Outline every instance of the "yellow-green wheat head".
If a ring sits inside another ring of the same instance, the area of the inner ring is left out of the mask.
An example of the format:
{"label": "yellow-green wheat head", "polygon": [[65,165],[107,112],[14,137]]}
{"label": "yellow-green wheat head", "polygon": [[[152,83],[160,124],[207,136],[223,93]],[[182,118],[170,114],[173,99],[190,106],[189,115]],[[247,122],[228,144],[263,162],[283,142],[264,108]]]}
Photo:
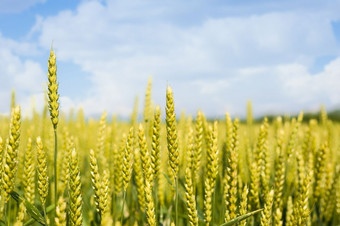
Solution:
{"label": "yellow-green wheat head", "polygon": [[48,62],[48,100],[50,115],[53,126],[56,128],[58,124],[59,108],[59,101],[58,103],[59,96],[58,91],[57,74],[56,57],[54,53],[52,47],[50,53],[50,54]]}
{"label": "yellow-green wheat head", "polygon": [[166,95],[166,120],[167,140],[169,156],[169,164],[172,170],[172,173],[175,179],[177,177],[179,161],[178,142],[176,123],[176,118],[174,106],[173,93],[172,89],[169,85],[167,88]]}
{"label": "yellow-green wheat head", "polygon": [[21,113],[19,105],[12,110],[10,125],[10,129],[9,138],[7,142],[7,148],[5,156],[5,163],[2,178],[3,187],[5,191],[4,195],[6,203],[9,199],[9,193],[13,191],[14,187],[15,177],[17,171],[18,153],[19,141],[20,135],[21,117]]}

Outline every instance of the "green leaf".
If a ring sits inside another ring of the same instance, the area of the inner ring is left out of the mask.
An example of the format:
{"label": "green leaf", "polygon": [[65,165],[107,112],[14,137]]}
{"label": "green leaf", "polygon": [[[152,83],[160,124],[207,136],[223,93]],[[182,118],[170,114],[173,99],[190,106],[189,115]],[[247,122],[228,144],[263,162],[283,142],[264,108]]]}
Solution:
{"label": "green leaf", "polygon": [[233,219],[230,221],[220,225],[221,226],[229,226],[240,222],[241,221],[246,219],[262,211],[264,209],[259,209],[257,210],[256,210],[252,212],[242,215],[234,219]]}
{"label": "green leaf", "polygon": [[170,185],[175,189],[175,188],[171,180],[168,175],[166,175],[163,171],[162,173],[165,177]]}
{"label": "green leaf", "polygon": [[32,218],[38,222],[43,225],[47,225],[46,220],[41,214],[37,208],[29,202],[23,197],[20,196],[17,192],[13,191],[9,194],[11,195],[13,199],[15,199],[18,203],[23,202],[26,208],[27,212]]}
{"label": "green leaf", "polygon": [[[51,211],[55,209],[55,205],[53,204],[49,206],[46,208],[46,214],[50,213]],[[24,226],[26,226],[30,225],[35,222],[35,219],[32,218],[30,219],[24,223]]]}
{"label": "green leaf", "polygon": [[197,205],[197,209],[198,219],[202,222],[204,222],[204,215],[203,210],[198,206],[200,205]]}
{"label": "green leaf", "polygon": [[0,220],[0,225],[2,226],[2,225],[6,226],[5,222],[2,220]]}

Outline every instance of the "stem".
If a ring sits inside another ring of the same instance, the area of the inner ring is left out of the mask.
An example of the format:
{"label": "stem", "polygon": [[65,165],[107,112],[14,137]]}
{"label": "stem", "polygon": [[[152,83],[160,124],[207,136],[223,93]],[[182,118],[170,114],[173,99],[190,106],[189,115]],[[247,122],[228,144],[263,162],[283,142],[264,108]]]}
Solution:
{"label": "stem", "polygon": [[6,210],[7,206],[4,206],[4,210],[3,208],[4,214],[4,218],[5,226],[7,222],[6,223],[7,217],[7,212],[6,214],[7,211]]}
{"label": "stem", "polygon": [[123,226],[124,211],[124,207],[126,194],[126,190],[124,190],[123,193],[123,198],[122,203],[123,201],[122,205],[121,216],[121,224],[119,225]]}
{"label": "stem", "polygon": [[5,221],[7,224],[8,225],[10,225],[10,214],[9,216],[10,208],[10,199],[7,203],[7,205],[5,200],[5,203],[6,205],[4,209],[4,213]]}
{"label": "stem", "polygon": [[[57,128],[55,125],[54,130],[55,147],[54,154],[54,190],[55,194],[54,201],[55,206],[57,206],[58,198],[58,194],[57,187],[58,189],[57,182],[58,182],[57,177]],[[55,218],[56,216],[56,209],[55,207],[54,216]]]}
{"label": "stem", "polygon": [[175,206],[175,225],[178,225],[178,180],[176,176],[175,180],[176,186],[176,191]]}
{"label": "stem", "polygon": [[[46,212],[46,208],[44,204],[43,209],[44,217],[46,221],[47,222],[48,222],[48,218]],[[55,219],[53,219],[51,223],[54,225],[55,221]]]}

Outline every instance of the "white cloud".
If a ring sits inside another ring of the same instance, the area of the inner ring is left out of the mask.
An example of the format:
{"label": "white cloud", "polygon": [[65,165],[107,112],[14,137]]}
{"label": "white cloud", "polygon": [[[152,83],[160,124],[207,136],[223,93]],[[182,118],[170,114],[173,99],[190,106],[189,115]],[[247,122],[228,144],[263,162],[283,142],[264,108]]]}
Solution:
{"label": "white cloud", "polygon": [[[11,40],[3,38],[0,33],[0,104],[0,112],[9,112],[11,90],[14,89],[16,90],[16,95],[18,100],[18,104],[23,105],[27,105],[27,103],[30,103],[29,96],[40,93],[44,87],[42,83],[45,73],[40,64],[31,60],[25,59],[21,56],[24,56],[35,49],[34,46],[28,43],[21,43]],[[29,108],[24,108],[24,111],[28,109]]]}
{"label": "white cloud", "polygon": [[[286,107],[293,110],[297,105],[313,101],[329,101],[331,93],[326,94],[319,100],[316,94],[333,84],[325,83],[321,87],[317,80],[325,76],[334,79],[326,70],[322,75],[312,76],[306,71],[318,55],[337,55],[338,47],[331,26],[334,15],[321,10],[318,14],[313,11],[295,10],[234,17],[207,18],[202,23],[187,27],[183,27],[161,16],[163,12],[172,14],[163,7],[152,4],[143,4],[136,7],[131,4],[119,3],[115,1],[108,1],[105,5],[97,1],[89,1],[81,4],[76,11],[64,11],[55,16],[39,20],[40,32],[40,44],[47,49],[50,45],[51,40],[54,40],[59,60],[64,61],[70,60],[92,75],[93,88],[89,91],[91,95],[78,103],[84,105],[86,111],[99,114],[104,109],[121,112],[126,115],[131,110],[134,95],[143,93],[147,78],[150,74],[154,74],[154,81],[162,81],[160,87],[154,87],[154,95],[159,96],[156,100],[163,101],[165,83],[178,87],[178,106],[188,108],[191,112],[202,105],[212,112],[217,108],[224,112],[223,106],[235,106],[235,111],[241,112],[246,100],[255,97],[262,111],[267,111],[273,107],[280,107],[275,100],[265,96],[274,97],[287,102]],[[305,82],[317,87],[314,95],[300,94],[299,90],[306,90]],[[288,106],[289,100],[294,97],[295,106]],[[338,98],[332,97],[332,104],[336,104]],[[135,11],[139,6],[146,10]],[[190,98],[187,102],[183,97]]]}
{"label": "white cloud", "polygon": [[[39,46],[48,51],[53,39],[59,65],[70,61],[77,64],[83,72],[89,73],[92,84],[87,94],[75,100],[65,97],[61,98],[63,109],[67,110],[74,106],[83,106],[86,113],[98,115],[104,110],[112,111],[129,116],[135,95],[142,97],[149,76],[153,74],[154,80],[153,94],[156,104],[164,104],[165,88],[167,84],[173,86],[176,100],[176,109],[186,109],[192,114],[199,108],[214,116],[223,114],[226,110],[240,114],[245,113],[245,102],[252,98],[257,114],[272,111],[298,111],[302,108],[311,108],[323,102],[328,106],[336,106],[340,101],[335,89],[340,83],[337,73],[340,69],[338,59],[328,64],[324,71],[313,76],[307,71],[317,57],[325,55],[338,55],[339,48],[330,23],[338,18],[338,5],[325,4],[325,8],[311,4],[308,8],[300,7],[295,8],[284,6],[285,10],[266,10],[256,13],[228,16],[197,15],[197,22],[179,23],[176,18],[186,13],[195,15],[191,8],[180,7],[178,2],[168,2],[162,5],[155,1],[127,1],[83,1],[75,11],[67,10],[46,18],[39,16],[27,37],[38,37]],[[7,47],[7,54],[13,58],[3,65],[14,63],[16,70],[5,73],[10,74],[20,74],[26,78],[25,73],[41,74],[41,67],[32,61],[17,59],[15,55],[23,55],[37,50],[33,46],[14,43],[11,47]],[[41,79],[32,79],[22,84],[25,90]],[[12,80],[19,86],[22,78],[18,77]],[[74,89],[83,89],[76,84]]]}
{"label": "white cloud", "polygon": [[310,103],[317,99],[320,101],[326,101],[328,105],[334,106],[340,103],[340,97],[339,93],[338,88],[340,84],[340,57],[326,65],[323,71],[317,74],[313,75],[309,74],[306,68],[300,65],[282,66],[278,68],[278,74],[282,81],[287,94],[295,99],[299,103],[303,104],[308,102]]}

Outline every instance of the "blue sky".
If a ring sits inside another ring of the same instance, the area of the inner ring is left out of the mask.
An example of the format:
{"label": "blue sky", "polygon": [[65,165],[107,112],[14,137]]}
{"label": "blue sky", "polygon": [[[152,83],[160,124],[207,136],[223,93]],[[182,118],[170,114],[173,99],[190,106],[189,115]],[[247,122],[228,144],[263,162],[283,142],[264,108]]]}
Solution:
{"label": "blue sky", "polygon": [[33,98],[39,110],[43,104],[43,90],[46,85],[47,60],[52,41],[57,57],[62,110],[66,112],[73,108],[83,107],[88,116],[98,116],[105,110],[127,117],[131,112],[135,96],[139,95],[141,108],[148,77],[153,77],[153,102],[164,107],[166,85],[172,85],[174,92],[177,112],[184,110],[189,114],[194,114],[199,108],[212,117],[222,116],[227,111],[233,115],[244,116],[247,100],[252,100],[255,115],[274,113],[295,113],[301,110],[316,111],[322,103],[330,110],[340,107],[340,54],[339,50],[340,38],[340,1],[293,0],[281,1],[273,0],[247,1],[206,1],[200,0],[178,1],[135,0],[129,1],[103,0],[94,1],[11,0],[0,0],[0,113],[8,113],[11,89],[16,89],[17,101],[28,114]]}

